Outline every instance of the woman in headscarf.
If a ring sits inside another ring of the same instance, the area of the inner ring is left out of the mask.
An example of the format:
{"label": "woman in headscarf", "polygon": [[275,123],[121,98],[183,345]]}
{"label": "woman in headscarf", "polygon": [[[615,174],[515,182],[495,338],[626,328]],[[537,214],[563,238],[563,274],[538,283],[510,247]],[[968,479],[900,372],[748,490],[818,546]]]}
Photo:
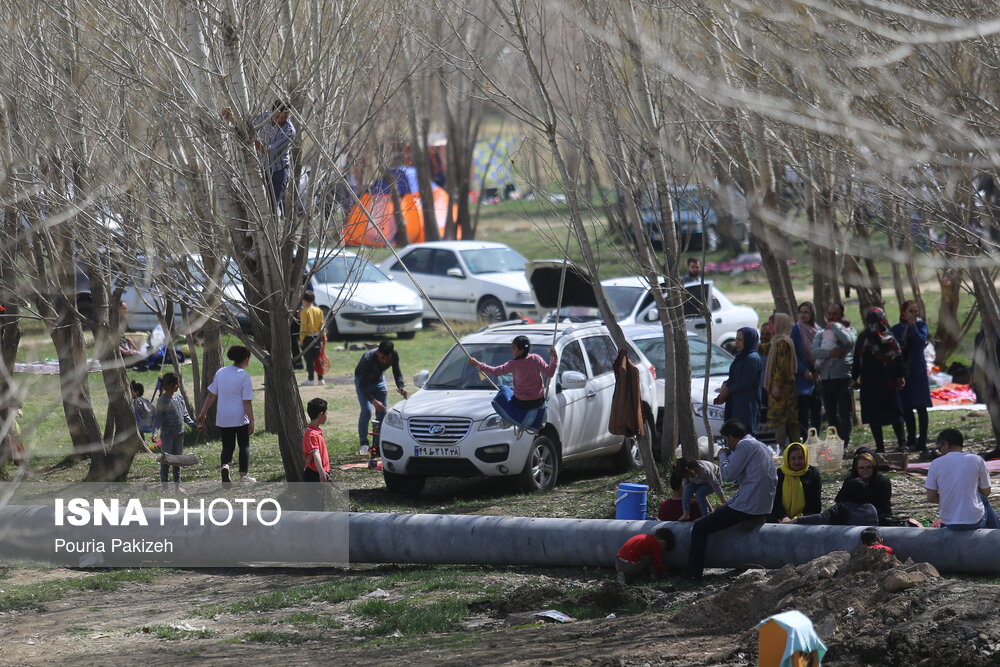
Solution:
{"label": "woman in headscarf", "polygon": [[796,351],[790,336],[793,322],[789,315],[777,312],[772,318],[772,335],[770,341],[760,346],[760,353],[767,356],[763,380],[763,384],[768,400],[767,422],[772,426],[778,446],[782,449],[799,436],[798,402],[796,388],[796,374],[798,367]]}
{"label": "woman in headscarf", "polygon": [[716,405],[725,404],[724,419],[735,419],[743,423],[751,435],[757,430],[761,405],[761,383],[763,371],[763,363],[758,352],[759,335],[756,329],[751,327],[745,327],[738,330],[735,346],[736,355],[730,366],[729,377],[724,383],[714,401]]}
{"label": "woman in headscarf", "polygon": [[796,374],[796,387],[800,435],[804,440],[809,427],[820,428],[822,413],[821,393],[817,386],[818,377],[815,360],[812,353],[813,342],[817,333],[821,331],[816,322],[814,305],[808,301],[798,304],[798,319],[791,332],[791,338],[795,346],[798,366]]}
{"label": "woman in headscarf", "polygon": [[[907,436],[907,448],[911,451],[927,451],[928,417],[927,410],[932,404],[924,352],[929,334],[927,323],[919,317],[919,308],[915,300],[903,301],[900,316],[900,322],[891,329],[901,347],[903,363],[906,375],[906,382],[901,392],[901,401]],[[919,422],[919,436],[916,430]]]}
{"label": "woman in headscarf", "polygon": [[778,470],[778,478],[773,508],[768,520],[772,522],[779,522],[786,518],[793,519],[803,515],[814,514],[821,512],[821,495],[822,479],[817,467],[808,465],[808,449],[800,443],[792,443],[786,447],[783,453],[783,464]]}
{"label": "woman in headscarf", "polygon": [[858,479],[864,484],[867,494],[864,501],[872,504],[876,509],[880,525],[893,525],[891,500],[892,494],[892,485],[890,479],[878,472],[876,461],[871,451],[866,448],[860,448],[855,454],[850,475],[847,479],[835,498],[835,502],[849,501],[849,492],[845,488],[849,480]]}
{"label": "woman in headscarf", "polygon": [[865,317],[865,328],[856,340],[852,369],[852,377],[856,387],[860,387],[861,411],[861,422],[870,425],[877,452],[884,452],[883,425],[891,425],[898,441],[898,451],[905,451],[905,437],[903,425],[900,389],[905,386],[904,371],[900,346],[890,330],[882,308],[872,307]]}

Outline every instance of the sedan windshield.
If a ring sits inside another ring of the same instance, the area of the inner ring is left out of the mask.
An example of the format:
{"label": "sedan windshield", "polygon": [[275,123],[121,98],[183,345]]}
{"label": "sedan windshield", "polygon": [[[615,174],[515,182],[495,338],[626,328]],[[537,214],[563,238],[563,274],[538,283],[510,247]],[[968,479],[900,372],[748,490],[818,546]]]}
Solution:
{"label": "sedan windshield", "polygon": [[[475,368],[468,364],[466,355],[457,344],[451,349],[432,374],[425,388],[430,389],[492,389],[493,385]],[[488,365],[497,366],[511,360],[511,346],[509,342],[470,344],[464,346],[472,356]],[[539,355],[548,360],[549,346],[532,346],[531,352]],[[505,385],[512,386],[512,375],[508,374],[493,379],[497,385]]]}
{"label": "sedan windshield", "polygon": [[315,282],[320,284],[377,283],[389,282],[389,278],[376,267],[367,261],[359,257],[349,257],[341,256],[327,259],[322,261],[322,266],[316,269],[314,276]]}
{"label": "sedan windshield", "polygon": [[[666,361],[664,340],[660,337],[651,337],[633,341],[655,367],[659,378],[666,377]],[[690,354],[692,377],[705,376],[706,361],[708,345],[707,341],[689,337],[688,341]],[[733,356],[721,348],[713,344],[710,375],[723,375],[728,373]]]}
{"label": "sedan windshield", "polygon": [[460,251],[460,253],[469,271],[473,274],[508,272],[523,272],[526,260],[514,250],[505,247],[487,248]]}

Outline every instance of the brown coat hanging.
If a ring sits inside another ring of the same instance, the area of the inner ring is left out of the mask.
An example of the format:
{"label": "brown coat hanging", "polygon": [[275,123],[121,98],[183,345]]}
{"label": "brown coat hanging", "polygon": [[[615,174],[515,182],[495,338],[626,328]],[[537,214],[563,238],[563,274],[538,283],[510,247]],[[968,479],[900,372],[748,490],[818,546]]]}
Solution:
{"label": "brown coat hanging", "polygon": [[639,378],[639,370],[636,366],[628,357],[626,350],[620,350],[613,367],[616,381],[608,427],[609,432],[616,435],[631,436],[644,436],[644,422],[642,412],[642,401]]}

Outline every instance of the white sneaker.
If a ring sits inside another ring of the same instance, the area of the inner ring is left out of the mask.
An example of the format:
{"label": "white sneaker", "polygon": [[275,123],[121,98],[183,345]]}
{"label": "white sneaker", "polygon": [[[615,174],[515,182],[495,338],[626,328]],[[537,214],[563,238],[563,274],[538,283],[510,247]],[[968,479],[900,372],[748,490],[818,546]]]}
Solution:
{"label": "white sneaker", "polygon": [[325,379],[321,378],[317,381],[318,386],[319,385],[325,385]]}
{"label": "white sneaker", "polygon": [[301,382],[299,386],[311,386],[315,383],[311,380],[306,380],[302,382]]}
{"label": "white sneaker", "polygon": [[240,481],[241,484],[252,484],[257,482],[256,478],[246,475],[248,476],[241,476]]}
{"label": "white sneaker", "polygon": [[370,452],[370,445],[363,444],[359,446],[358,453],[359,456],[369,456]]}

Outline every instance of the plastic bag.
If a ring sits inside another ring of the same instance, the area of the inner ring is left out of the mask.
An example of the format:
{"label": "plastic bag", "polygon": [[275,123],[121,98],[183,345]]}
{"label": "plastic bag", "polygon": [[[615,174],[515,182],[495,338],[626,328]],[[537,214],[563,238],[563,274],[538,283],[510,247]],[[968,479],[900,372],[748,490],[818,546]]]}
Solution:
{"label": "plastic bag", "polygon": [[325,352],[325,341],[322,341],[320,354],[316,358],[314,362],[314,370],[317,375],[322,376],[327,375],[331,365],[331,363]]}

